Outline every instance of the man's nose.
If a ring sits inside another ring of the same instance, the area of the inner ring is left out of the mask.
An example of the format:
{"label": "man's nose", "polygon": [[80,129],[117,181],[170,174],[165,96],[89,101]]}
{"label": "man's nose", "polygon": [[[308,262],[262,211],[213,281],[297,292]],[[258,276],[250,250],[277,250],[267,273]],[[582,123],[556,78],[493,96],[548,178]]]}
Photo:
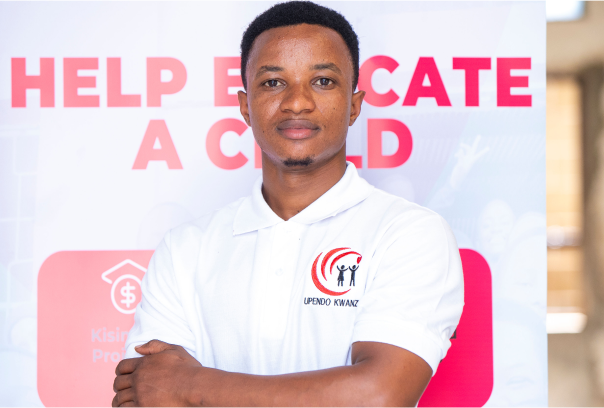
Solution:
{"label": "man's nose", "polygon": [[311,85],[306,85],[299,83],[290,85],[286,90],[286,95],[281,104],[281,110],[285,112],[290,112],[296,114],[300,114],[304,112],[311,112],[316,108]]}

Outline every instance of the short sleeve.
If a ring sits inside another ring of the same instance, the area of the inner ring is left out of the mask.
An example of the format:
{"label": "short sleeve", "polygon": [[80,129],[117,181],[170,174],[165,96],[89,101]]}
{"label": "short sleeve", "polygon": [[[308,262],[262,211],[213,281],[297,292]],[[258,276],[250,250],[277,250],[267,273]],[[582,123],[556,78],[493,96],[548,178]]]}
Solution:
{"label": "short sleeve", "polygon": [[424,210],[411,221],[405,220],[395,223],[388,229],[375,252],[365,293],[358,304],[360,308],[355,323],[352,342],[367,341],[382,342],[403,348],[419,356],[429,364],[435,374],[439,363],[445,356],[450,346],[450,339],[459,323],[464,303],[463,273],[458,248],[450,228],[442,218],[434,213]]}
{"label": "short sleeve", "polygon": [[175,276],[170,246],[170,233],[168,233],[157,248],[152,257],[147,271],[142,280],[142,299],[136,309],[134,317],[135,322],[127,337],[125,358],[141,357],[133,348],[154,339],[160,340],[172,344],[176,344],[185,348],[189,354],[195,356],[195,338],[187,322],[181,300]]}

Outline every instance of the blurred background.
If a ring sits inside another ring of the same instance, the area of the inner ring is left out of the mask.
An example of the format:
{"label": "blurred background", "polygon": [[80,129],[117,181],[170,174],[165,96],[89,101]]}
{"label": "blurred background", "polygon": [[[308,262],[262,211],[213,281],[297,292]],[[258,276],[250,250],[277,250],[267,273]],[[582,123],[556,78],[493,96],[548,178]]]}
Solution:
{"label": "blurred background", "polygon": [[549,346],[549,405],[554,406],[604,406],[604,120],[604,1],[547,1],[547,177],[548,299],[547,323]]}

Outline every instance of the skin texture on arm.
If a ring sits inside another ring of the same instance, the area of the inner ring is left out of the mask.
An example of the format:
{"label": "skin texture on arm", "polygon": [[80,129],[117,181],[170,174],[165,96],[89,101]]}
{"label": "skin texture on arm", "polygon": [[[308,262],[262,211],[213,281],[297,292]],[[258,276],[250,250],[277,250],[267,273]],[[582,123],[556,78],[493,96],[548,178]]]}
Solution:
{"label": "skin texture on arm", "polygon": [[181,347],[154,340],[136,349],[145,357],[124,360],[117,365],[114,386],[115,395],[112,406],[415,406],[427,386],[433,372],[426,362],[416,355],[399,347],[377,342],[357,342],[352,345],[352,365],[308,372],[269,376],[262,376],[227,372],[203,367]]}

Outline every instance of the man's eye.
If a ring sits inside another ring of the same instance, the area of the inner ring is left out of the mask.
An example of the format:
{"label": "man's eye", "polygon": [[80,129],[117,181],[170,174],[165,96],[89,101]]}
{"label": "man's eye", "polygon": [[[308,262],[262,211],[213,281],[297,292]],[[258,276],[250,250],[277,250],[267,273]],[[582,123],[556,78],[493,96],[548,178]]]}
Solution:
{"label": "man's eye", "polygon": [[328,86],[333,84],[333,82],[331,79],[327,78],[321,78],[316,81],[317,86],[318,85],[323,86]]}
{"label": "man's eye", "polygon": [[275,87],[279,85],[279,81],[277,80],[269,80],[264,83],[265,86],[270,87]]}

